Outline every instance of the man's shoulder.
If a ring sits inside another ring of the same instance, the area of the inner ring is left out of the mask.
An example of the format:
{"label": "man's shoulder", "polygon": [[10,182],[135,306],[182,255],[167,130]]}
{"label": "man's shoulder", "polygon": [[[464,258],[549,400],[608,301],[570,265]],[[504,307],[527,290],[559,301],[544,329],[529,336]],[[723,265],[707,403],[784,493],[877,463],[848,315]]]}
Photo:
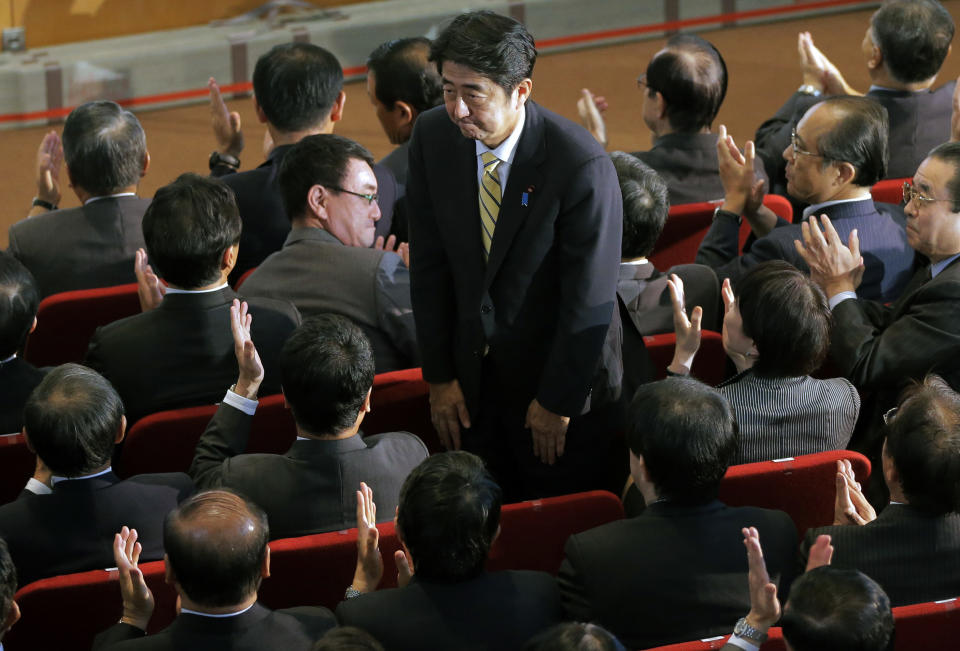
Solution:
{"label": "man's shoulder", "polygon": [[18,238],[33,236],[41,236],[46,237],[52,234],[70,233],[70,229],[79,227],[86,221],[107,215],[114,215],[121,217],[141,218],[150,204],[150,199],[131,196],[100,199],[84,205],[51,211],[20,220],[10,227],[11,235]]}
{"label": "man's shoulder", "polygon": [[134,487],[142,487],[142,489],[147,490],[172,488],[183,491],[191,491],[194,486],[192,479],[186,473],[178,472],[172,472],[168,473],[150,473],[134,475],[115,484],[115,486]]}
{"label": "man's shoulder", "polygon": [[366,445],[368,450],[373,449],[378,449],[385,452],[398,451],[409,453],[423,453],[425,459],[428,453],[425,443],[419,437],[409,432],[401,431],[381,433],[364,437],[363,440]]}

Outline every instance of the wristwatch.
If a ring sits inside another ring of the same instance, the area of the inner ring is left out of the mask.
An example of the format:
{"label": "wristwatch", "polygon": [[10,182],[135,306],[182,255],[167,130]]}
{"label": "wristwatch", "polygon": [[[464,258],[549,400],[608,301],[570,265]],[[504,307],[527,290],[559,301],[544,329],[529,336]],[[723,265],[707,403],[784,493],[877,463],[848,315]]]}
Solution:
{"label": "wristwatch", "polygon": [[768,638],[768,634],[757,629],[748,624],[744,616],[737,621],[733,632],[737,637],[742,638],[755,644],[760,647]]}
{"label": "wristwatch", "polygon": [[798,88],[797,92],[801,94],[813,96],[818,97],[822,95],[822,91],[816,88],[810,84],[803,84]]}
{"label": "wristwatch", "polygon": [[714,222],[720,215],[726,215],[736,220],[738,225],[742,224],[742,216],[730,211],[724,210],[719,206],[714,209],[713,218]]}
{"label": "wristwatch", "polygon": [[240,161],[237,157],[217,151],[213,151],[209,158],[208,164],[211,171],[219,165],[223,165],[232,169],[235,171],[239,169],[240,165]]}

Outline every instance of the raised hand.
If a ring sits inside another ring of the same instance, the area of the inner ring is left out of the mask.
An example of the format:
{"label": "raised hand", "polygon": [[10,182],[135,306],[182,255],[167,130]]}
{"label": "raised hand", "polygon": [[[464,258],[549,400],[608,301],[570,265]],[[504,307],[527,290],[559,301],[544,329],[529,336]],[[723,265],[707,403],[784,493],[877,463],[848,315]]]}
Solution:
{"label": "raised hand", "polygon": [[763,554],[757,529],[752,527],[742,529],[748,559],[749,573],[749,584],[751,608],[746,618],[748,623],[753,627],[765,632],[779,619],[781,610],[780,604],[777,596],[777,586],[771,582],[763,558]]}
{"label": "raised hand", "polygon": [[823,233],[817,224],[816,217],[811,215],[808,222],[801,222],[803,242],[795,240],[795,248],[810,268],[811,279],[822,287],[829,298],[843,291],[855,291],[862,279],[864,271],[863,258],[860,253],[859,237],[856,229],[851,231],[848,246],[844,245],[827,215],[821,215]]}
{"label": "raised hand", "polygon": [[118,570],[118,576],[123,605],[123,613],[120,621],[143,630],[147,628],[155,606],[153,594],[146,584],[142,573],[138,566],[138,562],[142,549],[141,544],[137,541],[138,535],[136,530],[124,526],[115,536],[113,548],[114,557]]}
{"label": "raised hand", "polygon": [[798,36],[798,53],[803,73],[803,83],[808,85],[828,95],[862,95],[848,84],[837,68],[814,44],[811,34],[807,32],[800,32]]}
{"label": "raised hand", "polygon": [[675,349],[673,359],[668,368],[670,372],[680,375],[689,375],[694,358],[699,349],[701,342],[701,324],[703,312],[700,306],[694,307],[689,316],[686,312],[683,281],[675,274],[671,274],[667,281],[673,308],[673,316],[676,339]]}
{"label": "raised hand", "polygon": [[213,131],[217,144],[217,149],[222,153],[237,157],[244,150],[244,140],[241,128],[241,119],[238,112],[230,112],[223,99],[219,86],[213,76],[208,79],[209,98],[210,102],[209,106]]}
{"label": "raised hand", "polygon": [[146,250],[141,248],[136,251],[135,258],[135,274],[137,281],[138,296],[142,312],[148,311],[155,308],[162,302],[166,289],[148,263]]}
{"label": "raised hand", "polygon": [[593,95],[589,89],[585,88],[581,90],[581,96],[577,102],[577,108],[581,123],[600,144],[607,146],[607,137],[605,124],[602,113],[609,107],[604,97]]}
{"label": "raised hand", "polygon": [[379,540],[379,532],[376,526],[376,506],[373,500],[371,488],[361,481],[360,488],[356,493],[357,503],[356,515],[358,532],[357,544],[358,548],[358,558],[352,585],[354,589],[362,593],[372,592],[376,589],[380,582],[383,572],[383,560],[378,546]]}
{"label": "raised hand", "polygon": [[230,308],[231,324],[231,331],[233,336],[235,353],[237,359],[239,371],[238,379],[234,390],[237,394],[250,399],[255,399],[260,385],[264,377],[264,369],[257,350],[251,337],[250,330],[253,316],[248,313],[248,303],[234,299]]}
{"label": "raised hand", "polygon": [[35,177],[37,190],[37,198],[57,206],[61,200],[60,173],[64,156],[61,139],[55,130],[46,133],[37,152]]}
{"label": "raised hand", "polygon": [[831,537],[825,533],[817,537],[808,554],[808,559],[805,571],[809,571],[818,567],[830,565],[834,549],[831,543]]}
{"label": "raised hand", "polygon": [[951,132],[950,142],[955,142],[960,141],[960,77],[958,77],[957,83],[952,98]]}
{"label": "raised hand", "polygon": [[860,483],[856,479],[851,463],[847,460],[838,460],[837,465],[834,523],[836,525],[864,525],[876,519],[876,512],[863,493]]}

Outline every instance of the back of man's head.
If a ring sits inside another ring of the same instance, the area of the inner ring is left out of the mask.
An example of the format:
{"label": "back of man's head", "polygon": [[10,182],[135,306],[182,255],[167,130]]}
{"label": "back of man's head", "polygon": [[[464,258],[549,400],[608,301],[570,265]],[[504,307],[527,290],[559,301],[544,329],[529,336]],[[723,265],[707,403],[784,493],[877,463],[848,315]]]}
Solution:
{"label": "back of man's head", "polygon": [[343,87],[343,73],[341,65],[334,55],[319,46],[306,43],[287,43],[275,46],[257,60],[253,77],[253,86],[256,101],[271,125],[281,132],[294,132],[306,130],[323,124]]}
{"label": "back of man's head", "polygon": [[667,185],[657,172],[634,156],[620,151],[614,151],[610,155],[617,173],[623,201],[622,259],[649,256],[661,233],[669,213],[669,198]]}
{"label": "back of man's head", "polygon": [[72,185],[83,189],[92,196],[107,196],[137,184],[145,167],[146,141],[143,129],[136,117],[112,101],[101,100],[80,105],[70,113],[64,125],[62,138],[64,157]]}
{"label": "back of man's head", "polygon": [[682,133],[695,133],[711,125],[725,97],[727,86],[727,70],[724,59],[712,44],[698,36],[690,34],[680,34],[670,38],[663,50],[651,60],[646,69],[646,83],[649,95],[659,91],[667,105],[666,113],[672,130]]}
{"label": "back of man's head", "polygon": [[338,315],[325,314],[306,319],[289,337],[282,348],[280,359],[281,380],[284,394],[290,406],[297,425],[306,432],[316,436],[335,435],[351,428],[355,423],[373,383],[375,368],[373,353],[369,341],[363,331],[349,319]]}
{"label": "back of man's head", "polygon": [[19,610],[14,601],[14,597],[17,589],[17,578],[16,569],[4,540],[0,539],[0,638],[19,617]]}
{"label": "back of man's head", "polygon": [[242,224],[233,191],[220,180],[186,172],[169,184],[160,188],[156,193],[142,220],[142,228],[149,259],[156,272],[169,284],[186,289],[195,289],[216,282],[221,274],[221,263],[224,252],[231,246],[239,242]]}
{"label": "back of man's head", "polygon": [[960,511],[960,396],[938,375],[928,375],[922,383],[907,388],[902,395],[898,408],[886,426],[886,453],[891,458],[899,476],[900,485],[911,506],[932,514],[936,514]]}
{"label": "back of man's head", "polygon": [[793,582],[781,622],[783,634],[793,651],[885,651],[892,648],[894,621],[889,600],[882,588],[870,578],[856,570],[823,566],[806,572]]}
{"label": "back of man's head", "polygon": [[257,591],[261,581],[269,536],[268,517],[258,506],[227,490],[211,490],[199,493],[184,501],[165,517],[163,540],[166,559],[176,581],[183,593],[196,604],[210,608],[228,607],[242,603]]}
{"label": "back of man's head", "polygon": [[488,78],[501,87],[509,95],[524,78],[531,78],[537,55],[534,39],[523,24],[507,16],[488,10],[483,10],[459,14],[432,43],[429,60],[435,62],[442,76],[444,63],[449,62],[467,67]]}
{"label": "back of man's head", "polygon": [[7,252],[0,252],[0,358],[5,359],[22,349],[35,319],[40,301],[35,279],[21,262]]}
{"label": "back of man's head", "polygon": [[24,427],[29,444],[46,466],[56,475],[66,477],[83,476],[101,469],[109,464],[117,437],[124,425],[124,409],[122,401],[113,386],[100,374],[84,366],[70,363],[52,369],[30,395],[24,408]]}
{"label": "back of man's head", "polygon": [[427,581],[451,583],[475,578],[483,571],[489,549],[498,532],[502,495],[501,490],[478,456],[462,451],[431,455],[409,474],[401,487],[397,517],[397,532],[412,555],[417,576]]}
{"label": "back of man's head", "polygon": [[935,76],[939,71],[949,51],[955,27],[951,14],[937,0],[894,0],[885,2],[872,16],[870,26],[871,38],[882,54],[884,65],[894,79],[903,83],[923,82]]}
{"label": "back of man's head", "polygon": [[832,161],[846,161],[853,165],[857,172],[851,184],[865,187],[873,185],[885,176],[889,158],[888,132],[889,124],[887,109],[871,98],[855,96],[829,97],[815,106],[828,108],[836,119],[832,129],[822,134],[817,141],[817,151],[822,156],[824,167]]}
{"label": "back of man's head", "polygon": [[738,428],[729,404],[715,389],[689,377],[671,377],[664,380],[643,385],[637,391],[629,407],[627,441],[631,452],[638,457],[642,455],[645,467],[659,497],[681,504],[701,504],[716,498],[720,483],[739,444]]}
{"label": "back of man's head", "polygon": [[285,210],[289,219],[293,220],[306,215],[308,211],[308,193],[313,186],[318,185],[328,189],[343,187],[344,177],[351,159],[361,160],[372,166],[374,162],[371,154],[365,147],[350,139],[333,134],[318,134],[303,138],[287,152],[282,161],[278,175],[278,183]]}
{"label": "back of man's head", "polygon": [[578,622],[566,622],[554,626],[542,632],[527,642],[524,647],[524,651],[626,651],[624,647],[615,636],[600,626],[595,624]]}
{"label": "back of man's head", "polygon": [[405,102],[419,113],[439,105],[443,102],[442,85],[436,66],[429,61],[431,41],[424,37],[414,37],[387,41],[376,48],[370,55],[367,62],[367,67],[375,76],[375,96],[388,110],[392,109],[397,101]]}

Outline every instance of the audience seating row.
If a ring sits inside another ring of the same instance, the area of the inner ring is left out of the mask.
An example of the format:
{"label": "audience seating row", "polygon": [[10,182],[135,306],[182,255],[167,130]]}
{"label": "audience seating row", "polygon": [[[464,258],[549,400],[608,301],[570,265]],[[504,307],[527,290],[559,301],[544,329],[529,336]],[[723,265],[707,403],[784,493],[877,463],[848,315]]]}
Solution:
{"label": "audience seating row", "polygon": [[[96,570],[40,580],[20,589],[17,594],[23,617],[5,638],[5,648],[15,651],[31,648],[30,641],[44,640],[49,648],[88,648],[95,634],[116,622],[122,609],[116,570]],[[603,490],[503,506],[501,517],[501,534],[491,551],[488,568],[493,571],[505,569],[538,570],[556,574],[563,558],[563,548],[568,536],[623,517],[622,506],[616,496]],[[352,580],[356,559],[356,529],[271,541],[271,577],[265,580],[260,591],[260,601],[273,609],[304,605],[322,605],[334,609]],[[174,617],[175,594],[171,586],[164,584],[164,561],[142,563],[141,569],[158,602],[150,626],[151,633],[164,628]],[[378,525],[385,570],[381,587],[395,587],[397,575],[392,553],[400,548],[393,522]],[[49,625],[54,616],[57,626]]]}

